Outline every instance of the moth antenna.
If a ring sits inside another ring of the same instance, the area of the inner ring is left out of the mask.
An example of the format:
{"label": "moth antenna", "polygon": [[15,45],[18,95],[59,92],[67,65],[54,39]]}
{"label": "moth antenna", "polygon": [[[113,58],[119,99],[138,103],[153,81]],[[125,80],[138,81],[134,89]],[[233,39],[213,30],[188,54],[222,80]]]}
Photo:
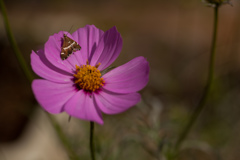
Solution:
{"label": "moth antenna", "polygon": [[68,36],[68,32],[69,34],[72,29],[73,27],[73,24],[70,29],[67,33],[66,36]]}
{"label": "moth antenna", "polygon": [[74,25],[72,25],[68,33],[70,33],[71,29],[72,31],[73,26]]}

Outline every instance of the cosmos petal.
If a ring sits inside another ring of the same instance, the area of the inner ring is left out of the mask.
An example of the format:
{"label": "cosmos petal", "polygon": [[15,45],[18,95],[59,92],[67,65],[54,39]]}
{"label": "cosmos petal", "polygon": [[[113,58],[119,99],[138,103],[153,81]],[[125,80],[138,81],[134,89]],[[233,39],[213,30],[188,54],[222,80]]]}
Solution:
{"label": "cosmos petal", "polygon": [[50,113],[54,114],[59,113],[64,111],[63,108],[64,105],[77,91],[75,87],[72,83],[56,83],[46,80],[42,80],[38,79],[33,81],[32,84],[33,94],[34,92],[35,97],[39,103],[44,109]]}
{"label": "cosmos petal", "polygon": [[120,34],[117,30],[116,27],[112,27],[112,28],[106,31],[102,37],[92,58],[90,62],[90,65],[94,66],[100,62],[101,64],[98,68],[99,70],[103,70],[113,63],[119,55],[121,51],[122,47],[122,39]]}
{"label": "cosmos petal", "polygon": [[77,52],[74,53],[70,55],[67,59],[63,60],[62,60],[60,56],[61,52],[61,50],[64,34],[65,34],[70,38],[74,40],[70,33],[65,32],[61,31],[60,32],[53,35],[49,37],[48,41],[45,43],[44,48],[44,53],[48,61],[53,65],[60,69],[68,72],[72,72],[75,70],[75,66],[76,64],[79,65],[79,63],[76,58],[74,58],[73,54],[77,54]]}
{"label": "cosmos petal", "polygon": [[31,57],[31,65],[34,72],[41,77],[50,81],[61,83],[68,83],[71,81],[72,75],[71,73],[64,71],[58,68],[53,65],[47,60],[43,51],[44,50],[40,50],[36,52],[39,54],[37,54],[33,51],[32,50]]}
{"label": "cosmos petal", "polygon": [[104,75],[103,76],[104,82],[105,80],[105,85],[102,87],[105,89],[112,92],[121,93],[129,93],[136,92],[140,90],[144,87],[145,87],[148,82],[149,76],[149,65],[145,58],[143,57],[137,57],[121,66],[118,67],[110,71]]}
{"label": "cosmos petal", "polygon": [[78,42],[78,43],[81,47],[80,54],[75,54],[76,58],[79,62],[81,64],[86,64],[86,60],[90,60],[94,53],[98,45],[101,38],[104,33],[103,31],[97,28],[93,25],[87,25],[83,28],[80,28],[72,34],[72,36],[74,39],[74,40]]}
{"label": "cosmos petal", "polygon": [[90,94],[82,90],[79,90],[66,104],[64,108],[65,111],[71,116],[85,120],[92,121],[96,122],[100,124],[103,124],[102,116],[100,110],[98,109],[96,104]]}
{"label": "cosmos petal", "polygon": [[135,105],[140,101],[141,97],[139,93],[120,94],[118,94],[106,91],[102,91],[97,94],[94,94],[94,97],[98,106],[102,112],[103,112],[106,114],[115,114],[120,113],[126,110]]}

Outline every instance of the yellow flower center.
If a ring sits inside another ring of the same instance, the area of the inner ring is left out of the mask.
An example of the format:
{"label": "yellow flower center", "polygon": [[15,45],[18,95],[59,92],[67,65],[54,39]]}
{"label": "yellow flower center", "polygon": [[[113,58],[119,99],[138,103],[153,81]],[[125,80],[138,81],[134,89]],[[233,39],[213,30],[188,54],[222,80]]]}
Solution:
{"label": "yellow flower center", "polygon": [[102,86],[103,86],[105,82],[102,77],[101,79],[101,74],[98,68],[100,64],[100,63],[95,66],[93,66],[89,65],[88,59],[85,65],[80,66],[80,67],[76,65],[76,71],[77,73],[73,75],[75,77],[75,81],[74,81],[76,85],[80,87],[80,89],[83,89],[87,91],[93,91],[97,90]]}

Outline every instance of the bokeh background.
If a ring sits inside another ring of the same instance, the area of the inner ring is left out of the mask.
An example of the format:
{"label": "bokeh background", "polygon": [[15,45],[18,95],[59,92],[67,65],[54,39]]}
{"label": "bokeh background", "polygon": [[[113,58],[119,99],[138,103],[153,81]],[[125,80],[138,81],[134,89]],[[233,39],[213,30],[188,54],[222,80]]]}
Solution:
{"label": "bokeh background", "polygon": [[[78,28],[83,27],[87,24],[93,24],[104,31],[115,25],[123,37],[123,48],[119,57],[113,65],[117,66],[127,62],[137,56],[143,56],[147,58],[151,67],[149,84],[141,91],[142,97],[141,103],[124,113],[117,115],[104,115],[104,126],[97,125],[95,130],[97,159],[102,160],[116,160],[125,159],[134,160],[161,159],[163,154],[175,141],[189,116],[199,100],[205,84],[207,75],[213,23],[213,9],[207,6],[199,0],[150,0],[146,1],[140,0],[136,1],[122,0],[92,0],[88,1],[76,0],[67,1],[59,0],[9,0],[5,1],[9,19],[13,33],[26,61],[30,68],[30,51],[40,49],[47,40],[49,36],[62,30],[72,32]],[[232,0],[233,6],[227,5],[221,6],[219,10],[219,26],[217,42],[217,48],[214,83],[212,92],[206,107],[182,147],[179,159],[210,160],[239,160],[240,151],[240,71],[240,1]],[[68,160],[68,157],[51,124],[46,114],[36,102],[31,90],[31,86],[23,73],[9,44],[1,15],[0,20],[0,143],[0,160]],[[89,122],[72,118],[69,123],[67,114],[63,113],[55,116],[75,148],[81,159],[90,159],[88,146],[89,130]]]}

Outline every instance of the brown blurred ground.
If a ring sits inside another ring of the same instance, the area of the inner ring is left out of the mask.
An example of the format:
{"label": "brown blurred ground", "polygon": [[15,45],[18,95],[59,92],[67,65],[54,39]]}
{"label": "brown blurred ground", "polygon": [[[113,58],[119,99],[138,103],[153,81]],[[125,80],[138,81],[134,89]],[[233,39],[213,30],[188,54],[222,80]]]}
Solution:
{"label": "brown blurred ground", "polygon": [[[158,142],[164,137],[173,142],[190,112],[196,105],[205,83],[207,71],[212,29],[213,9],[205,6],[200,1],[182,0],[165,1],[161,0],[137,1],[120,0],[114,1],[107,0],[101,1],[42,1],[38,0],[21,2],[12,0],[7,0],[6,5],[10,23],[16,39],[27,62],[29,63],[31,50],[37,50],[44,44],[50,35],[63,30],[72,32],[88,24],[93,24],[104,30],[116,25],[123,38],[124,43],[122,53],[113,65],[120,65],[137,56],[143,56],[147,58],[151,66],[150,79],[148,86],[141,92],[145,103],[141,104],[125,113],[117,116],[105,116],[105,126],[96,126],[101,146],[107,147],[99,149],[101,157],[109,157],[106,159],[120,159],[126,157],[130,159],[145,159],[150,157],[154,158],[151,153],[158,150]],[[240,1],[233,1],[233,7],[227,5],[220,8],[215,77],[214,90],[205,110],[190,135],[186,146],[191,146],[192,140],[198,144],[207,144],[211,150],[210,159],[220,158],[226,160],[237,160],[240,155],[239,151],[240,103],[239,97],[240,89],[240,52],[239,48],[240,40]],[[41,111],[33,111],[36,104],[29,85],[20,68],[7,39],[1,15],[0,20],[0,55],[1,59],[0,68],[1,77],[0,84],[0,141],[4,142],[0,149],[0,159],[2,153],[6,160],[10,160],[6,154],[14,154],[5,145],[13,145],[22,140],[25,134],[20,133],[35,133],[30,124],[36,120]],[[80,145],[76,144],[81,155],[88,157],[88,149],[83,147],[88,145],[88,140],[79,140]],[[83,127],[80,138],[86,138],[88,130],[88,122],[79,122]],[[127,137],[121,138],[121,133],[114,133],[120,130]],[[106,134],[113,139],[103,139]],[[128,151],[124,150],[122,146],[128,146]],[[112,146],[114,151],[107,155]],[[159,107],[161,111],[152,112]],[[39,149],[29,146],[33,151]],[[154,113],[156,120],[151,119]],[[41,124],[43,118],[37,121]],[[200,151],[194,153],[203,155]],[[22,156],[19,160],[28,158]],[[43,140],[48,136],[41,136]],[[182,159],[188,159],[182,155]]]}

